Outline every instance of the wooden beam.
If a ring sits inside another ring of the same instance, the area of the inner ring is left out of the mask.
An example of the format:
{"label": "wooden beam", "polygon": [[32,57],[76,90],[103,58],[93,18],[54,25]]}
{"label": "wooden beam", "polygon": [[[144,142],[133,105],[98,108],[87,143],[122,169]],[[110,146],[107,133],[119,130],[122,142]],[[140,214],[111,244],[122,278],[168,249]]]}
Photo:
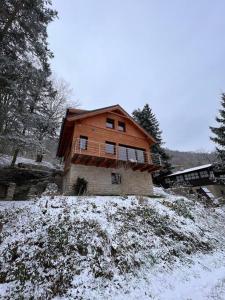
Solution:
{"label": "wooden beam", "polygon": [[99,160],[98,161],[98,157],[94,156],[92,157],[90,157],[90,159],[87,163],[87,165],[92,166],[96,166]]}
{"label": "wooden beam", "polygon": [[161,167],[153,165],[151,165],[151,169],[147,171],[150,173],[152,173],[153,172],[161,169]]}
{"label": "wooden beam", "polygon": [[106,162],[106,163],[105,167],[108,168],[112,167],[114,163],[114,160],[110,159],[109,158]]}
{"label": "wooden beam", "polygon": [[109,162],[106,163],[106,168],[116,168],[117,166],[117,161],[113,159],[110,159]]}
{"label": "wooden beam", "polygon": [[107,159],[106,158],[102,158],[102,160],[95,166],[99,167],[103,167],[107,161]]}
{"label": "wooden beam", "polygon": [[102,157],[96,157],[95,166],[99,166],[97,165],[102,162]]}
{"label": "wooden beam", "polygon": [[142,163],[139,163],[137,164],[132,168],[134,171],[139,170],[144,167],[146,166],[146,165]]}
{"label": "wooden beam", "polygon": [[118,166],[117,160],[114,160],[112,166],[110,167],[114,168],[117,168]]}
{"label": "wooden beam", "polygon": [[150,167],[148,164],[146,167],[146,165],[139,170],[142,172],[147,171]]}
{"label": "wooden beam", "polygon": [[89,163],[92,159],[92,157],[90,156],[86,156],[85,160],[84,161],[84,165],[88,165]]}
{"label": "wooden beam", "polygon": [[85,163],[87,159],[87,157],[86,156],[81,154],[80,157],[79,163],[81,164],[85,164]]}
{"label": "wooden beam", "polygon": [[73,164],[77,163],[77,162],[79,158],[79,154],[74,154],[73,158],[72,159],[72,163],[75,163]]}

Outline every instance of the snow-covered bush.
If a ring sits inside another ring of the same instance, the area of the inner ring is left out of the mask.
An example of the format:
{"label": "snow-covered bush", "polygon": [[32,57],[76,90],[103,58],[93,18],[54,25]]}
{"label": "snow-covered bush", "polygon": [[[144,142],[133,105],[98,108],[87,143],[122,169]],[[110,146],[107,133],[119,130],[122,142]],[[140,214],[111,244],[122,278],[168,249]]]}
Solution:
{"label": "snow-covered bush", "polygon": [[119,288],[118,278],[124,278],[128,276],[136,276],[141,269],[146,268],[150,271],[154,266],[162,262],[168,265],[179,260],[186,260],[188,255],[198,252],[208,252],[216,246],[216,241],[211,239],[207,228],[202,227],[198,220],[200,215],[204,213],[204,209],[201,205],[184,198],[167,195],[167,198],[145,198],[141,203],[139,198],[129,196],[126,200],[119,197],[43,197],[32,204],[19,209],[3,210],[0,216],[0,223],[3,224],[1,236],[0,255],[0,282],[5,288],[5,299],[49,299],[66,294],[68,299],[81,299],[87,289],[91,290],[105,288],[113,285]]}

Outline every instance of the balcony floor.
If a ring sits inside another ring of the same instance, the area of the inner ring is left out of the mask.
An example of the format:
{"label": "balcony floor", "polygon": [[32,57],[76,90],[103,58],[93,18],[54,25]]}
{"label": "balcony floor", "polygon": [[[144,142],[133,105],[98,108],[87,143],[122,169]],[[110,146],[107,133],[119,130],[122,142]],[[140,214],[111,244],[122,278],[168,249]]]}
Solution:
{"label": "balcony floor", "polygon": [[71,162],[74,164],[78,164],[82,165],[109,168],[118,168],[123,167],[127,169],[131,168],[131,169],[135,171],[139,171],[143,172],[147,171],[150,173],[161,169],[161,167],[157,165],[146,163],[134,162],[130,161],[126,161],[113,158],[104,157],[96,156],[85,154],[75,153],[72,158]]}

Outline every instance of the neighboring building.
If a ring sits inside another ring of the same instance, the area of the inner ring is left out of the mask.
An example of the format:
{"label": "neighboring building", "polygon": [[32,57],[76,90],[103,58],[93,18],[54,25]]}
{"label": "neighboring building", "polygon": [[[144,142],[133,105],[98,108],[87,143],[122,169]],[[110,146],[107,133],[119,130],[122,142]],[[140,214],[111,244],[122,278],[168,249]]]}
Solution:
{"label": "neighboring building", "polygon": [[214,164],[208,164],[176,172],[170,175],[165,178],[165,183],[166,187],[170,187],[178,185],[189,186],[192,191],[200,195],[204,195],[208,198],[216,198],[225,197],[225,171],[223,168],[219,168]]}
{"label": "neighboring building", "polygon": [[154,160],[150,150],[155,141],[142,127],[135,122],[131,116],[118,105],[108,107],[89,111],[77,109],[67,109],[66,115],[63,121],[57,153],[57,156],[64,158],[64,171],[63,192],[66,194],[73,194],[77,178],[84,178],[88,183],[88,194],[94,194],[109,195],[130,194],[151,195],[153,191],[152,178],[151,173],[160,168],[159,164],[159,160],[155,161]]}

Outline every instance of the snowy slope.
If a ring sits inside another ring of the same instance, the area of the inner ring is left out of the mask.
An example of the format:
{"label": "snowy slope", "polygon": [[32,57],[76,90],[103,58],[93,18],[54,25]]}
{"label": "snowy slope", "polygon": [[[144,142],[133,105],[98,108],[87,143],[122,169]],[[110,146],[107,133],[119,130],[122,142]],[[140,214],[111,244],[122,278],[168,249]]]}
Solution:
{"label": "snowy slope", "polygon": [[40,299],[162,299],[168,300],[197,299],[225,299],[225,254],[223,250],[225,243],[225,231],[224,227],[225,207],[210,207],[206,208],[201,204],[193,200],[169,194],[161,189],[154,189],[158,197],[152,198],[131,196],[127,197],[43,197],[35,202],[18,205],[14,202],[0,203],[0,221],[3,225],[0,248],[0,298],[11,299],[29,298]]}
{"label": "snowy slope", "polygon": [[[28,164],[38,166],[43,166],[47,167],[51,169],[55,169],[56,167],[51,163],[46,161],[42,161],[41,163],[36,162],[35,160],[22,157],[18,157],[16,161],[16,166],[19,162],[20,163]],[[0,156],[0,167],[6,167],[10,165],[12,160],[12,157],[8,155],[2,154]]]}

